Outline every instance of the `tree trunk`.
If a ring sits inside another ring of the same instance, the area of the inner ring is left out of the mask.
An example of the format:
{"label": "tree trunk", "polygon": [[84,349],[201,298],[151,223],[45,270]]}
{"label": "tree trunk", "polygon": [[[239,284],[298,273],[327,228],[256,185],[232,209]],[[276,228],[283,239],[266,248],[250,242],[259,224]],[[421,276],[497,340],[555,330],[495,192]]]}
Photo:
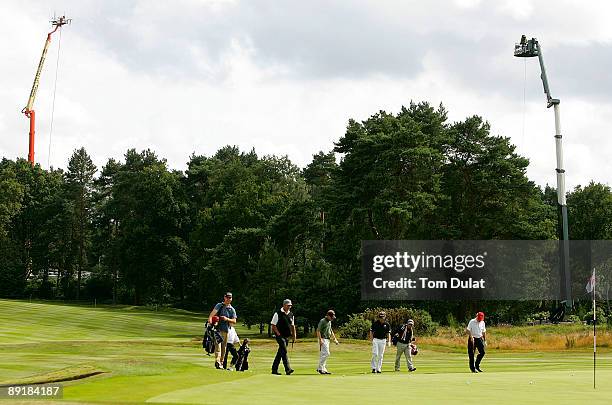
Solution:
{"label": "tree trunk", "polygon": [[379,240],[380,238],[379,232],[374,224],[373,217],[373,213],[371,209],[368,209],[368,222],[371,229],[376,239]]}
{"label": "tree trunk", "polygon": [[180,304],[181,308],[184,308],[184,295],[185,297],[184,290],[184,266],[181,266],[180,269],[180,289],[179,287],[180,293]]}
{"label": "tree trunk", "polygon": [[82,270],[84,261],[83,254],[84,256],[85,230],[85,212],[84,191],[85,190],[81,189],[79,197],[79,211],[78,215],[79,225],[79,253],[78,262],[77,285],[77,301],[80,297],[81,284]]}
{"label": "tree trunk", "polygon": [[24,254],[25,258],[24,262],[25,264],[24,275],[24,279],[26,283],[32,272],[32,261],[30,255],[31,244],[31,240],[30,239],[26,239],[24,243]]}
{"label": "tree trunk", "polygon": [[114,259],[112,260],[113,272],[113,305],[116,305],[117,303],[117,279],[118,277],[116,264],[114,263]]}

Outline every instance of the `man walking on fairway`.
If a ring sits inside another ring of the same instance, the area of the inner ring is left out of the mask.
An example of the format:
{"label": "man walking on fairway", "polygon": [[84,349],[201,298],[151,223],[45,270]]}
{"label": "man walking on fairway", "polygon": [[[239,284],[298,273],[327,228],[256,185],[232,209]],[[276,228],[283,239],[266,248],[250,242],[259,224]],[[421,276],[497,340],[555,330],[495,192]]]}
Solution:
{"label": "man walking on fairway", "polygon": [[208,322],[212,323],[213,316],[219,316],[219,323],[217,328],[223,339],[221,343],[216,345],[215,350],[215,366],[217,369],[221,369],[227,346],[229,326],[235,326],[237,317],[235,309],[231,305],[233,297],[231,292],[227,292],[224,296],[223,302],[216,304],[208,318]]}
{"label": "man walking on fairway", "polygon": [[336,345],[339,343],[332,329],[332,322],[336,317],[334,311],[330,309],[324,318],[322,318],[318,324],[316,331],[319,343],[320,351],[320,355],[319,364],[317,370],[318,374],[331,374],[326,367],[326,362],[330,354],[330,338],[333,338]]}
{"label": "man walking on fairway", "polygon": [[411,373],[416,370],[412,361],[412,349],[411,345],[414,340],[413,334],[414,320],[409,319],[395,331],[394,335],[397,339],[397,350],[395,362],[395,371],[400,371],[402,353],[405,357],[407,362],[408,369]]}
{"label": "man walking on fairway", "polygon": [[272,329],[279,347],[272,365],[272,374],[279,375],[278,368],[281,360],[282,360],[286,374],[289,375],[295,371],[290,366],[287,351],[289,341],[289,337],[292,337],[292,345],[296,340],[296,330],[294,320],[294,316],[291,311],[292,303],[290,299],[285,299],[282,308],[275,312],[271,321]]}
{"label": "man walking on fairway", "polygon": [[378,315],[377,320],[372,323],[372,326],[369,332],[369,338],[372,343],[372,358],[371,363],[372,373],[381,373],[382,371],[383,358],[386,345],[390,346],[391,341],[390,326],[386,321],[386,315],[384,311],[381,311]]}
{"label": "man walking on fairway", "polygon": [[[475,373],[478,372],[484,372],[480,368],[481,359],[485,356],[486,336],[486,328],[484,320],[484,312],[478,312],[475,318],[470,320],[467,326],[466,330],[468,334],[468,347],[469,365],[471,372]],[[474,363],[475,348],[479,352]]]}

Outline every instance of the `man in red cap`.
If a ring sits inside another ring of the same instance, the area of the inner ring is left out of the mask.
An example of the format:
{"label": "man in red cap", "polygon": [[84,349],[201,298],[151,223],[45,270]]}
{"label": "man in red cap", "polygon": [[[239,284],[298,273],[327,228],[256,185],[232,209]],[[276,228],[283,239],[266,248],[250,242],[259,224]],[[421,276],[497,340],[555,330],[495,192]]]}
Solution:
{"label": "man in red cap", "polygon": [[[467,326],[466,330],[468,334],[468,345],[469,365],[471,372],[475,373],[478,372],[484,372],[480,368],[481,361],[485,354],[486,338],[486,328],[484,320],[484,312],[478,312],[475,318],[470,320]],[[475,348],[479,352],[474,362]]]}

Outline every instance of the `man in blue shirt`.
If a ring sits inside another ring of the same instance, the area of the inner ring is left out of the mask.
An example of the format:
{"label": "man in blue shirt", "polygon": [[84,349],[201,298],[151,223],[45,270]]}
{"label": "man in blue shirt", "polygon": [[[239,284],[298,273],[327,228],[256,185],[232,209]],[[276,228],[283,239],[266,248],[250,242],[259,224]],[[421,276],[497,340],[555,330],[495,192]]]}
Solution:
{"label": "man in blue shirt", "polygon": [[227,347],[229,327],[236,324],[237,317],[235,309],[231,305],[233,297],[231,292],[227,292],[224,296],[224,301],[215,305],[208,318],[208,322],[211,323],[213,316],[219,316],[219,323],[217,327],[223,339],[221,343],[216,345],[215,350],[215,366],[218,370],[222,368],[221,363],[224,358]]}

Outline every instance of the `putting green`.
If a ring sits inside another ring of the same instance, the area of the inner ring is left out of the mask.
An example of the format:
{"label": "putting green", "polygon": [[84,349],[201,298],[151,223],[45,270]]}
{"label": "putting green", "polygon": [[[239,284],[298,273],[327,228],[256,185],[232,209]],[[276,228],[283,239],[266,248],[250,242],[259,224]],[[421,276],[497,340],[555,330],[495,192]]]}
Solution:
{"label": "putting green", "polygon": [[481,398],[484,402],[497,404],[554,403],[608,403],[612,390],[605,381],[612,376],[608,370],[600,378],[604,386],[595,392],[589,387],[592,375],[586,371],[521,372],[485,373],[478,375],[442,372],[430,374],[421,373],[417,372],[411,374],[390,372],[379,375],[334,375],[330,376],[308,375],[277,376],[255,375],[245,380],[230,381],[174,391],[150,398],[147,402],[208,404],[224,402],[223,397],[233,404],[249,404],[263,402],[267,399],[283,397],[290,403],[302,404],[313,403],[374,403],[384,398],[391,400],[412,400],[419,404],[464,403],[474,397]]}
{"label": "putting green", "polygon": [[[370,346],[365,342],[346,342],[333,347],[328,366],[333,375],[321,376],[316,373],[318,347],[313,339],[299,340],[289,352],[296,373],[290,376],[270,375],[270,365],[276,349],[274,341],[258,338],[254,331],[239,327],[240,337],[252,337],[251,371],[241,373],[213,369],[213,358],[203,354],[199,341],[204,315],[183,311],[156,312],[132,307],[107,308],[0,300],[3,321],[0,327],[0,383],[36,382],[101,372],[87,378],[62,382],[64,389],[63,403],[85,403],[255,404],[281,400],[288,403],[347,403],[356,404],[386,401],[414,400],[418,403],[463,403],[478,398],[490,403],[610,403],[612,388],[607,382],[612,376],[612,352],[603,350],[598,357],[598,388],[592,389],[592,353],[584,350],[570,350],[551,352],[512,352],[490,349],[483,363],[484,374],[469,373],[465,354],[456,350],[432,349],[423,345],[415,360],[417,372],[393,371],[394,347],[387,350],[382,374],[369,374]],[[494,339],[496,328],[490,328],[490,339]]]}

